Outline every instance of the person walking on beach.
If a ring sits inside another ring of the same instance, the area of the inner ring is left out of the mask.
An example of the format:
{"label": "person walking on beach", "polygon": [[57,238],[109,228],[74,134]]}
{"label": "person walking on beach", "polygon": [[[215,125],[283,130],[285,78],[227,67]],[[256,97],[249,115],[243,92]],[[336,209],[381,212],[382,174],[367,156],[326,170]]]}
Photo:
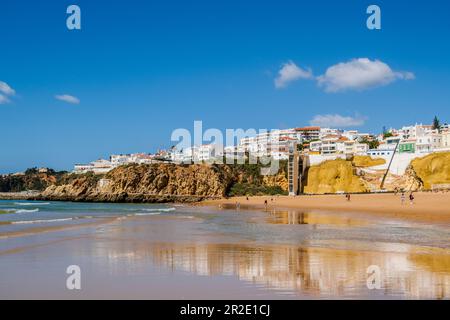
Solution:
{"label": "person walking on beach", "polygon": [[414,204],[414,196],[412,192],[411,192],[409,196],[411,206],[412,205]]}
{"label": "person walking on beach", "polygon": [[406,193],[402,192],[401,197],[401,204],[404,205],[405,201],[405,194]]}
{"label": "person walking on beach", "polygon": [[348,192],[346,195],[346,198],[349,203],[351,200],[351,196]]}
{"label": "person walking on beach", "polygon": [[265,209],[267,212],[268,202],[266,199],[264,203],[265,205]]}

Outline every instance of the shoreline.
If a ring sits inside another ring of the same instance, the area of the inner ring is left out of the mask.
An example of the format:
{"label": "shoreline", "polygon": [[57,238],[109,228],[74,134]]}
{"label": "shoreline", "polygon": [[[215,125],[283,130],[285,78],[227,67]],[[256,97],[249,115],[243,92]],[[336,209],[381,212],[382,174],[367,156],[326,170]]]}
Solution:
{"label": "shoreline", "polygon": [[21,192],[0,192],[0,200],[31,200],[32,198],[37,197],[41,195],[41,192],[37,191],[23,191]]}
{"label": "shoreline", "polygon": [[[118,216],[114,218],[101,218],[96,221],[85,222],[76,224],[67,224],[51,226],[52,225],[42,226],[37,226],[26,228],[22,230],[5,232],[0,234],[0,240],[7,239],[24,237],[39,234],[52,232],[59,231],[64,231],[82,228],[98,226],[106,224],[111,223],[119,219]],[[0,251],[0,256],[6,252]]]}
{"label": "shoreline", "polygon": [[362,213],[396,219],[417,221],[426,223],[450,225],[450,193],[415,192],[414,204],[410,204],[407,193],[404,204],[401,204],[400,194],[384,193],[351,194],[351,201],[347,201],[344,195],[314,195],[286,196],[279,195],[271,196],[253,196],[248,198],[242,196],[229,198],[161,195],[162,196],[136,195],[127,195],[123,194],[117,198],[106,197],[92,198],[75,198],[71,197],[61,198],[45,197],[35,192],[22,192],[18,193],[0,193],[0,200],[60,201],[91,203],[138,203],[159,204],[180,203],[193,206],[221,206],[225,205],[235,207],[238,202],[241,208],[246,208],[260,210],[266,210],[264,202],[268,203],[267,210],[284,210],[288,209],[301,210],[319,210],[337,212]]}
{"label": "shoreline", "polygon": [[247,197],[237,197],[226,199],[203,201],[196,205],[207,206],[221,206],[225,205],[229,206],[236,207],[236,203],[240,203],[240,208],[245,208],[262,210],[266,210],[264,202],[267,200],[267,210],[284,210],[288,209],[301,210],[319,210],[336,212],[363,213],[378,217],[384,217],[389,218],[450,226],[450,193],[416,192],[415,197],[414,204],[410,204],[407,193],[405,203],[401,205],[401,199],[400,194],[395,195],[391,193],[381,194],[351,194],[351,201],[347,201],[344,195],[305,195],[293,197],[287,196],[258,196],[246,198]]}
{"label": "shoreline", "polygon": [[198,203],[203,201],[218,200],[222,198],[218,196],[207,196],[185,195],[166,195],[144,194],[139,194],[119,193],[115,194],[105,193],[100,193],[92,195],[86,195],[72,196],[68,195],[64,196],[48,196],[43,194],[43,192],[35,192],[26,191],[22,192],[0,193],[0,200],[16,200],[39,201],[75,202],[84,203],[124,203],[159,204],[180,203],[187,204]]}

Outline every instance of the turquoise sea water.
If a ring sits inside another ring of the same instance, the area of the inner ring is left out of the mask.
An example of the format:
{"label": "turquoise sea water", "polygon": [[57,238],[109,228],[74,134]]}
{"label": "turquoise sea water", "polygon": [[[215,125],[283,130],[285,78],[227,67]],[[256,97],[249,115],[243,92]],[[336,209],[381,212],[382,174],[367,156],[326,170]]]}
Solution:
{"label": "turquoise sea water", "polygon": [[175,207],[164,205],[142,204],[124,204],[90,203],[58,202],[28,201],[0,200],[0,233],[20,230],[32,226],[48,226],[66,224],[73,224],[86,222],[109,218],[119,217],[146,216],[157,215],[162,213],[175,211]]}

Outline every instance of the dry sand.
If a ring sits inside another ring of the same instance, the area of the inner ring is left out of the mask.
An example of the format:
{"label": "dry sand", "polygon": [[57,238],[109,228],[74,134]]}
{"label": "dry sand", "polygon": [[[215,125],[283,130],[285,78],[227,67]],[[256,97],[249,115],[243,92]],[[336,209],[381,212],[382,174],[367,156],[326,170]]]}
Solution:
{"label": "dry sand", "polygon": [[242,208],[265,209],[265,199],[268,203],[268,209],[278,209],[321,210],[347,212],[357,212],[397,219],[444,225],[450,225],[450,193],[437,193],[425,192],[423,193],[414,193],[414,204],[410,204],[409,198],[409,194],[405,194],[405,203],[401,204],[401,194],[358,194],[351,195],[351,201],[347,201],[344,195],[330,195],[298,196],[294,197],[282,196],[265,196],[249,197],[248,200],[244,197],[238,197],[226,199],[206,201],[201,203],[203,205],[230,205],[235,206],[238,202]]}

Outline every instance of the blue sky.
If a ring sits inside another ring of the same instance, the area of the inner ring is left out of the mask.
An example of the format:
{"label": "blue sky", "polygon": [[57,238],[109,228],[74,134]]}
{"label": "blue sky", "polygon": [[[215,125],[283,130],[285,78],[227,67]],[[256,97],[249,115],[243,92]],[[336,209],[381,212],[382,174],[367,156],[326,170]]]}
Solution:
{"label": "blue sky", "polygon": [[[45,166],[69,170],[75,162],[86,162],[114,153],[151,152],[171,145],[170,136],[175,128],[193,128],[193,120],[202,120],[205,128],[285,128],[309,125],[313,119],[347,124],[362,131],[380,132],[383,126],[394,127],[417,122],[430,122],[436,114],[444,121],[450,121],[450,40],[450,3],[444,0],[412,1],[244,1],[240,0],[188,1],[108,1],[102,0],[44,1],[2,0],[0,14],[0,29],[2,33],[0,56],[0,117],[2,132],[0,147],[0,173],[14,172],[33,166]],[[69,31],[66,26],[66,9],[71,4],[80,5],[82,15],[82,31]],[[371,4],[379,4],[382,14],[382,29],[371,31],[366,28],[366,8]],[[56,99],[57,95],[69,95],[79,100],[66,102]],[[366,68],[368,73],[354,77],[355,68]],[[278,78],[284,66],[284,78]]]}

